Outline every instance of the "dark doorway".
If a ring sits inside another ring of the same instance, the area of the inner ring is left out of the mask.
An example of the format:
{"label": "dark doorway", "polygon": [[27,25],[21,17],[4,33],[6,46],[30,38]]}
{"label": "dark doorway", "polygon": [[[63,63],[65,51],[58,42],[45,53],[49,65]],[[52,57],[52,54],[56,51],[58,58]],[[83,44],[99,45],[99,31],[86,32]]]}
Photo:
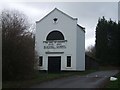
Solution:
{"label": "dark doorway", "polygon": [[48,72],[60,72],[61,68],[61,56],[49,56],[48,59]]}

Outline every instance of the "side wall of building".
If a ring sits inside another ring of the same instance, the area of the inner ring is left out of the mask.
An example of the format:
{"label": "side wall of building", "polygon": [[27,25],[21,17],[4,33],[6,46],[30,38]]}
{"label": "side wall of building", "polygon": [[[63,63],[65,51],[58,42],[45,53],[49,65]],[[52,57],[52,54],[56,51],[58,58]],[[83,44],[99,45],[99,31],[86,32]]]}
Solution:
{"label": "side wall of building", "polygon": [[76,35],[77,39],[76,38],[77,42],[77,46],[76,51],[77,51],[76,58],[77,56],[76,66],[78,67],[76,67],[78,71],[84,71],[85,69],[85,32],[82,30],[81,29],[78,25],[77,28],[77,37]]}

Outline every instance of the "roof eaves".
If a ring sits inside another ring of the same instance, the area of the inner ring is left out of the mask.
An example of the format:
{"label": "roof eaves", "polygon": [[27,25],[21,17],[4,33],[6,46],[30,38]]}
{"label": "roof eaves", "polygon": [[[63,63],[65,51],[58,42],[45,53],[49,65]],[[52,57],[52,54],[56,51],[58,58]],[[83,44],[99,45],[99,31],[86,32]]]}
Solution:
{"label": "roof eaves", "polygon": [[76,25],[79,27],[85,32],[85,28],[83,27],[78,24]]}
{"label": "roof eaves", "polygon": [[50,14],[54,11],[55,11],[56,8],[54,9],[46,15],[41,19],[38,21],[35,22],[38,23],[41,21]]}
{"label": "roof eaves", "polygon": [[74,18],[70,16],[62,11],[56,8],[55,9],[57,10],[68,17],[74,20],[77,20],[77,18]]}

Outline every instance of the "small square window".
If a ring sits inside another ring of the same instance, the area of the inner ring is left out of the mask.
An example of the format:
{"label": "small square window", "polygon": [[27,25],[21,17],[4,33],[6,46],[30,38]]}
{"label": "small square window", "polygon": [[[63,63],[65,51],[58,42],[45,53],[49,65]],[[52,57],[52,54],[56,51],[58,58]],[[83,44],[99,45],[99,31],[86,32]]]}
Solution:
{"label": "small square window", "polygon": [[41,55],[39,58],[39,66],[42,66],[43,62],[43,57]]}
{"label": "small square window", "polygon": [[71,67],[71,56],[67,56],[67,67]]}

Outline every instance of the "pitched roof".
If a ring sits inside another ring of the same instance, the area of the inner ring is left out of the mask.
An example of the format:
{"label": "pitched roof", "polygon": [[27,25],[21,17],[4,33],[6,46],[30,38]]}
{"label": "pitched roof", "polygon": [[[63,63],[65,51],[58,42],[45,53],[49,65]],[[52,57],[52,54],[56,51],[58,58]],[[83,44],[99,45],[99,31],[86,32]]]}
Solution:
{"label": "pitched roof", "polygon": [[41,21],[50,14],[56,10],[60,12],[70,18],[74,20],[77,20],[77,18],[74,18],[65,13],[60,10],[56,8],[54,9],[49,13],[41,19],[38,21],[35,22],[37,23]]}

